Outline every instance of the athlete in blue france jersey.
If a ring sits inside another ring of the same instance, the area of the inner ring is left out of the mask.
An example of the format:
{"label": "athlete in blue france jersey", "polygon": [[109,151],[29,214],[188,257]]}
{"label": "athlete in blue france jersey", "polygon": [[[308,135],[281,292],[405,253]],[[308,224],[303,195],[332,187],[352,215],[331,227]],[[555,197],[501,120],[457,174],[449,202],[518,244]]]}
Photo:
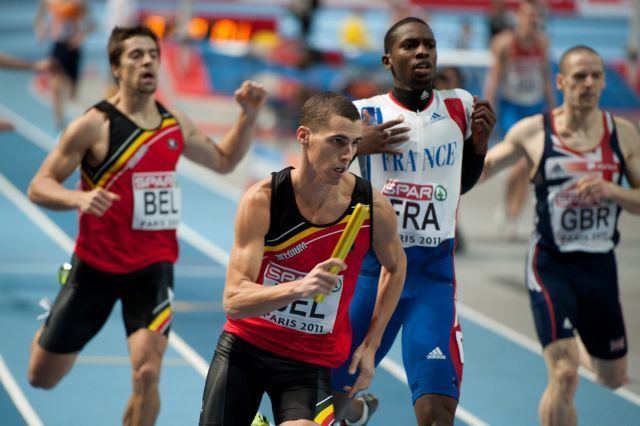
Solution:
{"label": "athlete in blue france jersey", "polygon": [[[578,368],[581,363],[577,331],[589,356],[581,361],[593,369],[600,383],[611,388],[623,386],[627,368],[627,340],[619,296],[614,248],[619,240],[617,224],[621,209],[640,215],[640,136],[632,123],[599,109],[598,104],[605,80],[603,62],[598,53],[588,46],[575,46],[561,56],[557,86],[564,94],[563,104],[549,113],[535,115],[520,121],[508,132],[504,141],[490,150],[485,161],[485,175],[489,176],[525,157],[536,196],[536,228],[531,239],[526,268],[526,281],[539,340],[543,346],[549,381],[540,401],[539,414],[542,425],[576,425],[577,417],[573,400],[578,383]],[[631,188],[621,185],[625,175]]]}
{"label": "athlete in blue france jersey", "polygon": [[[433,83],[437,61],[436,42],[431,28],[423,21],[413,16],[394,23],[385,36],[385,53],[382,58],[383,65],[393,75],[393,89],[390,93],[354,102],[368,124],[363,131],[363,140],[358,148],[360,173],[388,198],[396,211],[399,234],[407,256],[407,276],[400,302],[390,321],[376,355],[376,363],[385,357],[402,325],[402,345],[404,364],[411,390],[415,414],[419,424],[452,424],[459,396],[463,364],[462,336],[456,309],[456,283],[453,257],[457,211],[460,194],[473,186],[481,173],[488,140],[496,119],[489,102],[477,100],[464,90],[433,90]],[[381,264],[371,252],[365,258],[350,311],[354,343],[356,349],[370,323]],[[333,380],[338,417],[348,424],[365,424],[378,401],[370,395],[349,400],[353,395],[354,372],[345,365],[334,371]]]}

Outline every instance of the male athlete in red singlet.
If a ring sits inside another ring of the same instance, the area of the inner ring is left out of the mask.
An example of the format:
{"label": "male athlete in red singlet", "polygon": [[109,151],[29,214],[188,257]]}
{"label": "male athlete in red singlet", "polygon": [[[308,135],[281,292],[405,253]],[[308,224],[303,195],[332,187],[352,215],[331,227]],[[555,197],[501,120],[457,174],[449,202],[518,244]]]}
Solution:
{"label": "male athlete in red singlet", "polygon": [[[127,425],[153,425],[159,409],[158,381],[161,363],[172,318],[173,265],[178,256],[176,231],[180,218],[180,187],[177,180],[176,164],[181,154],[219,173],[230,172],[249,149],[257,115],[266,99],[266,91],[255,83],[247,81],[234,94],[242,109],[236,124],[219,143],[215,143],[195,128],[188,118],[178,111],[169,111],[154,100],[160,56],[158,39],[147,27],[115,28],[109,40],[108,51],[113,74],[118,83],[118,92],[113,98],[100,102],[69,125],[58,144],[45,160],[30,185],[29,196],[37,204],[56,210],[78,209],[80,214],[79,232],[70,269],[46,322],[33,338],[29,368],[29,381],[34,387],[53,388],[72,367],[79,352],[104,324],[117,300],[121,300],[132,363],[133,391],[124,414],[123,423]],[[79,165],[81,172],[81,189],[67,190],[62,184]]]}
{"label": "male athlete in red singlet", "polygon": [[[551,82],[551,68],[549,62],[549,42],[547,36],[541,29],[541,3],[537,0],[522,0],[516,12],[516,23],[513,30],[506,30],[495,36],[491,43],[492,63],[488,71],[485,89],[485,97],[497,108],[499,125],[503,136],[519,119],[540,113],[555,105],[555,96]],[[516,239],[516,224],[525,202],[528,191],[527,173],[525,161],[520,161],[512,169],[507,178],[505,193],[504,220],[500,225],[504,227],[500,232],[509,239]]]}
{"label": "male athlete in red singlet", "polygon": [[[538,336],[543,347],[549,381],[540,401],[539,412],[542,426],[577,425],[576,412],[573,400],[579,380],[578,371],[581,360],[577,331],[589,355],[586,364],[590,364],[601,384],[611,388],[623,386],[627,368],[627,339],[619,296],[615,254],[614,249],[619,239],[617,224],[621,209],[640,215],[640,134],[631,122],[601,110],[598,105],[605,80],[603,61],[597,52],[586,46],[574,46],[561,56],[557,85],[564,97],[562,105],[545,114],[538,114],[519,121],[507,134],[504,141],[490,150],[485,158],[484,175],[489,176],[521,159],[525,159],[536,194],[536,229],[532,236],[527,263],[526,282],[528,288]],[[623,184],[626,175],[630,188]]]}
{"label": "male athlete in red singlet", "polygon": [[[230,258],[223,301],[228,317],[207,377],[199,425],[247,426],[254,418],[264,392],[270,396],[276,424],[290,426],[331,425],[334,417],[330,381],[331,369],[343,363],[348,357],[351,343],[351,327],[348,310],[363,258],[372,246],[382,265],[374,316],[364,340],[352,357],[350,371],[360,370],[360,376],[352,388],[352,394],[367,387],[374,373],[374,358],[384,330],[400,296],[405,275],[406,260],[396,229],[395,213],[389,201],[369,183],[347,171],[362,135],[362,125],[358,109],[344,96],[329,92],[313,96],[303,105],[297,138],[302,147],[300,169],[286,168],[250,188],[240,202],[236,218],[235,239]],[[345,261],[330,257],[357,203],[370,205],[371,209]],[[317,303],[313,297],[320,294],[327,296],[323,302]]]}

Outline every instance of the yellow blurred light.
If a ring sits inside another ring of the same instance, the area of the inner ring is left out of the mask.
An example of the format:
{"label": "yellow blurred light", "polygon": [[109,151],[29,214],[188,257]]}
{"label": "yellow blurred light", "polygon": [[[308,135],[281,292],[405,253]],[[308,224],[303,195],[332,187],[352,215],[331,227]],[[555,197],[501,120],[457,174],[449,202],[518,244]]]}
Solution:
{"label": "yellow blurred light", "polygon": [[199,40],[206,36],[209,25],[207,20],[203,18],[194,18],[189,21],[188,27],[188,34],[190,38]]}

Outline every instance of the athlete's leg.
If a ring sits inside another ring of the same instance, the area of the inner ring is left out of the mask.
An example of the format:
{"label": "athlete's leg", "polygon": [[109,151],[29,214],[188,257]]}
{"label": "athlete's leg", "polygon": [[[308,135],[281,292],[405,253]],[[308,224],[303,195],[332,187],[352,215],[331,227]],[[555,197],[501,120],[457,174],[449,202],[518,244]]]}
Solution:
{"label": "athlete's leg", "polygon": [[[356,421],[362,418],[365,400],[359,398],[350,399],[343,386],[350,386],[354,383],[358,373],[351,375],[347,372],[351,361],[351,356],[355,350],[362,342],[369,326],[377,294],[377,287],[379,276],[379,263],[372,256],[367,255],[363,264],[363,268],[356,287],[350,306],[349,314],[352,327],[352,343],[349,357],[341,367],[333,370],[332,375],[332,383],[335,414],[336,420]],[[376,353],[376,366],[386,354],[392,345],[401,325],[401,321],[398,317],[399,308],[397,308],[386,329],[382,339],[381,344]],[[377,408],[377,398],[375,404]]]}
{"label": "athlete's leg", "polygon": [[79,352],[84,346],[101,328],[108,318],[116,299],[111,287],[104,281],[104,275],[81,262],[74,256],[72,260],[72,268],[67,280],[60,290],[45,323],[35,334],[30,347],[30,355],[28,373],[28,380],[32,386],[47,389],[54,387],[71,369]]}
{"label": "athlete's leg", "polygon": [[449,396],[434,394],[428,394],[420,397],[415,401],[414,408],[418,426],[428,426],[432,425],[436,426],[453,425],[454,423],[455,412],[458,404],[457,400]]}
{"label": "athlete's leg", "polygon": [[615,256],[613,252],[598,254],[582,254],[578,257],[580,264],[580,271],[576,278],[579,291],[579,307],[576,325],[584,346],[590,360],[591,369],[596,375],[599,383],[610,388],[615,389],[625,384],[627,371],[627,340],[623,315],[619,297]]}
{"label": "athlete's leg", "polygon": [[56,353],[48,351],[40,346],[38,342],[43,330],[42,326],[35,334],[30,347],[30,355],[28,373],[28,380],[31,385],[38,388],[49,389],[53,388],[71,369],[76,359],[79,352],[65,353]]}
{"label": "athlete's leg", "polygon": [[596,374],[599,383],[612,389],[616,389],[624,385],[627,378],[627,356],[625,355],[624,357],[613,360],[608,360],[592,357],[592,362],[593,370]]}
{"label": "athlete's leg", "polygon": [[65,128],[64,105],[65,99],[68,93],[70,92],[72,85],[71,81],[67,75],[59,71],[53,73],[51,77],[51,84],[52,106],[55,123],[59,130]]}
{"label": "athlete's leg", "polygon": [[522,158],[515,164],[514,164],[510,170],[506,180],[505,191],[505,211],[507,221],[515,221],[520,217],[527,197],[529,187],[528,174],[528,167],[526,158]]}
{"label": "athlete's leg", "polygon": [[128,337],[128,344],[132,366],[132,392],[125,410],[123,421],[123,425],[154,425],[160,406],[158,387],[162,358],[166,348],[168,339],[165,335],[148,329],[139,329]]}
{"label": "athlete's leg", "polygon": [[123,425],[153,425],[159,411],[160,403],[158,387],[162,358],[166,349],[172,317],[172,305],[173,265],[168,262],[161,262],[127,275],[126,282],[121,282],[122,293],[121,294],[123,317],[125,325],[132,367],[132,393],[128,401],[123,418]]}
{"label": "athlete's leg", "polygon": [[566,338],[555,341],[544,348],[544,356],[548,372],[548,383],[540,401],[539,412],[541,424],[545,426],[569,426],[577,424],[574,397],[578,383],[579,353],[578,346],[575,338]]}

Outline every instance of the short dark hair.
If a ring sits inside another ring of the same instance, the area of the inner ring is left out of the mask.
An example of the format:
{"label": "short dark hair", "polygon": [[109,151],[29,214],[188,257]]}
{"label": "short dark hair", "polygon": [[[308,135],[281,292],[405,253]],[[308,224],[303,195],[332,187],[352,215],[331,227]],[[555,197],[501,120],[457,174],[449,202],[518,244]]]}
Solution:
{"label": "short dark hair", "polygon": [[594,49],[588,46],[584,45],[577,45],[570,48],[564,52],[561,56],[559,63],[559,69],[560,73],[564,72],[565,63],[568,57],[569,56],[574,53],[590,53],[598,57],[603,64],[604,65],[602,58],[598,52]]}
{"label": "short dark hair", "polygon": [[389,53],[393,44],[395,40],[395,33],[397,29],[409,23],[418,23],[424,25],[430,29],[429,25],[423,20],[419,18],[415,17],[406,17],[397,22],[388,29],[385,35],[384,40],[384,50],[385,54]]}
{"label": "short dark hair", "polygon": [[160,50],[158,37],[149,27],[141,25],[131,27],[115,27],[112,31],[108,43],[108,51],[109,61],[112,66],[116,66],[120,65],[120,59],[124,49],[123,44],[124,41],[130,38],[138,36],[143,36],[151,38],[155,43],[158,48],[158,52]]}
{"label": "short dark hair", "polygon": [[334,92],[322,92],[312,96],[304,102],[301,112],[300,125],[308,127],[313,133],[327,125],[332,115],[335,115],[346,118],[352,121],[360,120],[360,116],[358,110],[355,106],[348,98],[341,94]]}

